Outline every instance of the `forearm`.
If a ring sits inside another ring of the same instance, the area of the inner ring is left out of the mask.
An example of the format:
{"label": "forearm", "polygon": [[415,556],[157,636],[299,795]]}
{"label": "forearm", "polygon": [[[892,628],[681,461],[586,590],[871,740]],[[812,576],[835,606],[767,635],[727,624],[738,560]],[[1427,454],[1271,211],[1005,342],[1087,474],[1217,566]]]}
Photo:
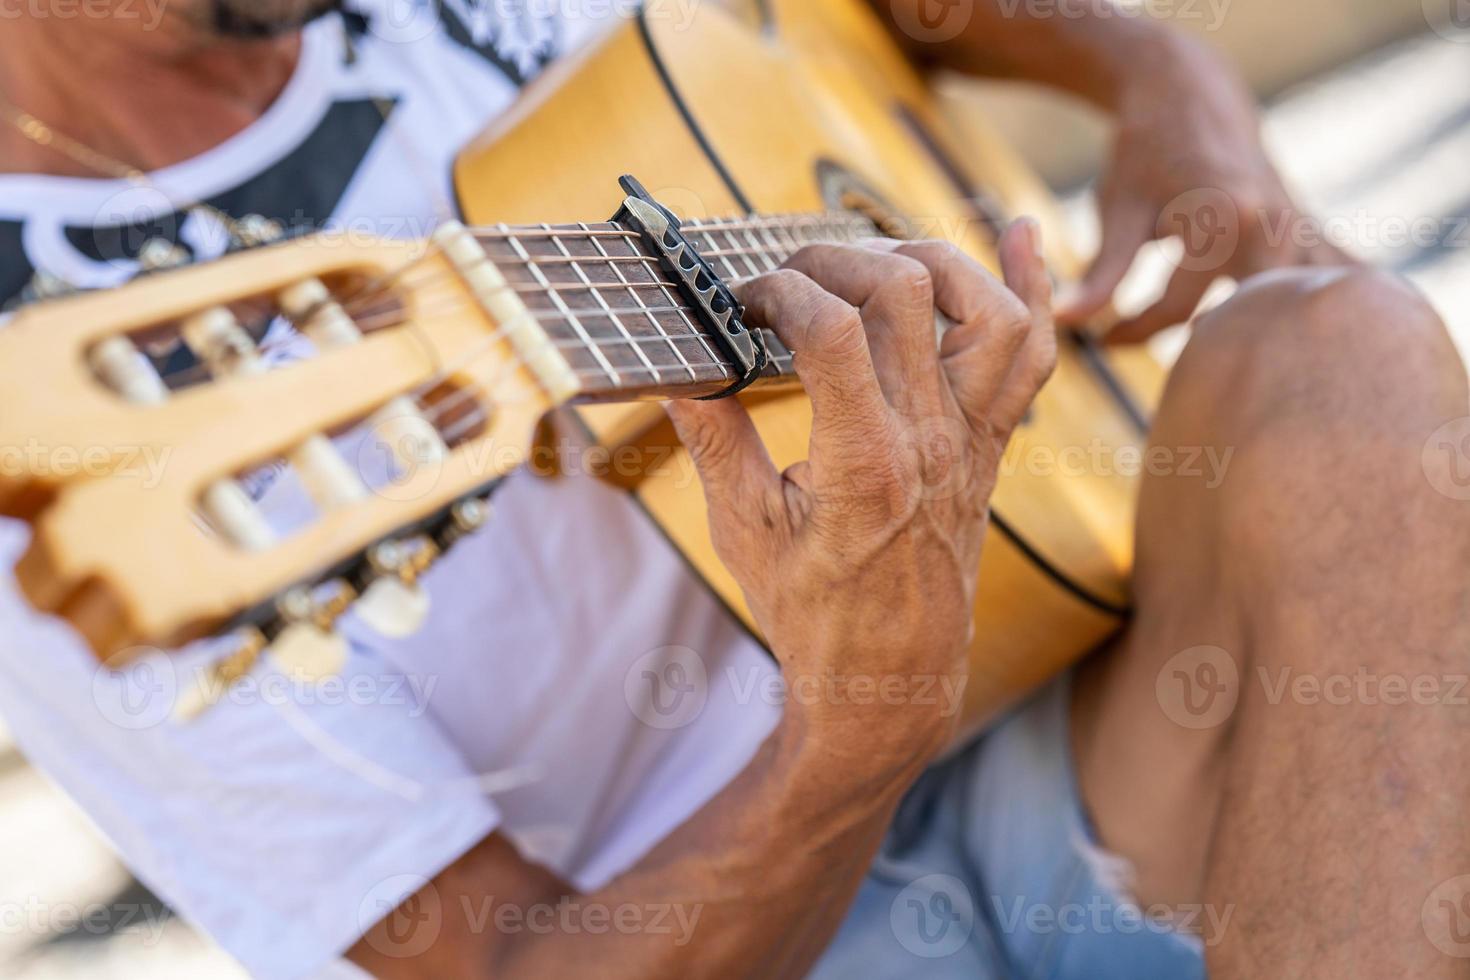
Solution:
{"label": "forearm", "polygon": [[668,932],[630,930],[601,934],[562,930],[506,945],[496,977],[567,975],[594,961],[601,976],[803,976],[839,926],[904,791],[930,755],[927,745],[904,767],[865,775],[857,759],[830,749],[789,720],[769,739],[751,765],[726,790],[628,872],[599,891],[576,899],[587,906],[664,911]]}
{"label": "forearm", "polygon": [[836,931],[905,789],[943,741],[937,737],[908,738],[893,730],[882,746],[864,749],[856,739],[815,738],[795,714],[787,716],[738,778],[634,867],[597,892],[581,895],[546,870],[523,859],[503,836],[495,835],[454,864],[367,935],[350,954],[356,963],[383,980],[440,976],[532,977],[576,974],[595,962],[599,976],[731,975],[802,976]]}
{"label": "forearm", "polygon": [[[1066,91],[1108,112],[1119,111],[1137,79],[1165,75],[1184,58],[1198,55],[1199,45],[1187,36],[1136,12],[1123,12],[1101,0],[1056,0],[1039,7],[1020,0],[976,0],[966,20],[939,28],[931,10],[935,0],[870,0],[911,54],[921,62],[980,76],[1024,80]],[[957,9],[951,7],[945,17],[961,17]]]}

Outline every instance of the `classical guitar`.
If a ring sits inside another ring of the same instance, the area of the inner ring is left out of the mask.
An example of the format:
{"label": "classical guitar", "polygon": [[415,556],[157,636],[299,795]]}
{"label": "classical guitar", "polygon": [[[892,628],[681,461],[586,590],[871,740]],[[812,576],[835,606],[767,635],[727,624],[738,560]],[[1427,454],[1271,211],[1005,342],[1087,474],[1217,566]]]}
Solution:
{"label": "classical guitar", "polygon": [[[778,265],[801,245],[887,235],[948,238],[987,261],[1004,209],[1044,207],[1038,184],[996,143],[953,145],[924,87],[862,6],[847,0],[768,4],[748,18],[708,4],[625,22],[539,84],[512,118],[463,154],[456,177],[468,226],[449,224],[424,243],[313,236],[234,254],[215,262],[148,275],[120,289],[25,308],[0,334],[0,444],[79,447],[89,465],[0,472],[0,513],[30,521],[36,533],[16,575],[33,605],[68,619],[101,658],[114,662],[141,644],[169,645],[236,630],[242,646],[227,671],[246,671],[265,647],[302,670],[333,669],[332,621],[354,605],[386,631],[411,629],[425,601],[416,581],[433,559],[483,522],[496,482],[537,453],[549,412],[569,405],[583,439],[665,464],[610,469],[738,617],[755,630],[739,592],[710,547],[702,494],[681,480],[677,445],[652,400],[740,393],[780,465],[802,458],[811,412],[790,374],[791,355],[773,335],[747,330],[730,286]],[[1118,365],[1075,338],[1021,433],[1002,478],[981,573],[968,717],[976,722],[1079,656],[1116,629],[1125,610],[1134,482],[1123,469],[1066,465],[1137,449],[1158,372],[1142,359]],[[292,468],[315,502],[315,519],[285,535],[266,521],[239,481],[268,465]],[[316,357],[268,371],[253,338],[280,317],[314,341]],[[181,378],[161,375],[141,347],[187,346],[200,367]],[[346,457],[334,437],[363,429],[388,458],[379,471]],[[156,475],[141,461],[163,455],[169,463]]]}

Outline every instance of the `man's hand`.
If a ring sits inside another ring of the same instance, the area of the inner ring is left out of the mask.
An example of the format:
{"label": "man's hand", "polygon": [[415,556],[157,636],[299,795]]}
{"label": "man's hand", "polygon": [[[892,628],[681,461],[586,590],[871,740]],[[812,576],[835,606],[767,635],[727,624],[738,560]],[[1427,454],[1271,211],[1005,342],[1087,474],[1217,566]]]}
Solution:
{"label": "man's hand", "polygon": [[[792,258],[784,270],[750,281],[741,292],[751,325],[772,328],[795,354],[795,367],[814,406],[809,460],[777,473],[742,405],[736,400],[671,404],[670,412],[699,469],[707,492],[715,547],[740,584],[792,688],[817,679],[819,691],[840,687],[831,704],[792,699],[808,731],[859,766],[906,768],[946,744],[955,719],[941,717],[930,706],[860,705],[839,690],[845,678],[873,685],[891,677],[963,678],[980,555],[990,499],[1006,442],[1054,365],[1056,352],[1049,280],[1040,257],[1039,229],[1030,219],[1011,227],[1001,246],[1005,285],[949,244],[931,243],[809,247]],[[936,340],[935,308],[956,324]]]}
{"label": "man's hand", "polygon": [[1027,80],[1069,93],[1114,116],[1118,129],[1112,160],[1100,189],[1103,244],[1091,271],[1058,313],[1059,322],[1078,325],[1104,310],[1144,244],[1176,235],[1184,240],[1185,256],[1161,299],[1143,313],[1115,327],[1107,338],[1114,342],[1141,341],[1162,328],[1189,320],[1210,285],[1219,277],[1242,278],[1277,266],[1352,262],[1316,233],[1316,226],[1305,223],[1263,150],[1253,97],[1212,49],[1163,24],[1088,0],[1056,0],[1044,8],[993,0],[946,4],[936,0],[869,0],[915,59],[978,75]]}
{"label": "man's hand", "polygon": [[1300,233],[1307,225],[1261,146],[1255,102],[1233,74],[1206,46],[1175,37],[1166,52],[1146,61],[1147,70],[1125,85],[1117,106],[1117,135],[1110,167],[1099,187],[1102,247],[1087,276],[1057,315],[1063,323],[1082,323],[1104,309],[1145,244],[1178,235],[1185,254],[1161,298],[1143,312],[1118,324],[1107,337],[1109,342],[1138,342],[1165,328],[1189,320],[1214,280],[1225,275],[1239,280],[1266,269],[1297,265],[1340,264],[1353,261],[1329,243]]}

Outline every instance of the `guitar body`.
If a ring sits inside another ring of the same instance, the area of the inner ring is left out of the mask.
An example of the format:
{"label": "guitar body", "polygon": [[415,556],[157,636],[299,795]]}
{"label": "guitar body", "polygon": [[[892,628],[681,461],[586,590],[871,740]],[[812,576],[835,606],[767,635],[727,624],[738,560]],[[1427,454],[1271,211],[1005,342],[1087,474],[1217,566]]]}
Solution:
{"label": "guitar body", "polygon": [[[685,218],[800,212],[847,207],[883,217],[908,216],[913,237],[947,238],[993,268],[996,212],[1035,214],[1055,230],[1045,189],[997,139],[953,146],[930,92],[861,0],[779,0],[746,15],[694,0],[647,10],[640,21],[622,21],[578,57],[568,58],[532,87],[515,112],[464,152],[455,178],[465,216],[473,224],[577,221],[607,216],[617,207],[616,176],[633,173],[664,203]],[[1144,440],[1139,407],[1154,403],[1163,373],[1143,352],[1105,356],[1081,343],[1065,342],[1056,373],[1018,434],[994,499],[995,520],[984,552],[965,721],[976,726],[1101,643],[1120,626],[1127,607],[1138,468]],[[730,610],[755,631],[744,597],[710,545],[704,497],[683,458],[623,483]],[[575,414],[587,436],[610,448],[636,445],[655,457],[663,446],[682,453],[660,408],[636,404],[578,408]],[[742,395],[776,463],[782,467],[806,458],[811,414],[804,395]],[[1053,229],[1050,260],[1061,276],[1075,275],[1078,265]],[[717,271],[749,275],[735,260]]]}

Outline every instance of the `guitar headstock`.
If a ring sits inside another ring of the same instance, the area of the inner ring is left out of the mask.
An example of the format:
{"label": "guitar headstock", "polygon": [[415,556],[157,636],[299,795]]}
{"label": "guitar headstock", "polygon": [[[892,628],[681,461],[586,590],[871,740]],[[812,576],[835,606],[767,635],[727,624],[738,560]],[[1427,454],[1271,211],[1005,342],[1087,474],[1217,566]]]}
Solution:
{"label": "guitar headstock", "polygon": [[[12,448],[0,464],[0,513],[29,522],[34,537],[15,574],[32,605],[68,619],[100,658],[116,664],[141,644],[171,647],[233,627],[251,627],[247,634],[320,659],[331,621],[366,594],[384,630],[410,626],[422,612],[413,581],[443,548],[484,520],[483,495],[526,456],[545,411],[577,393],[576,377],[529,310],[463,228],[451,224],[425,244],[318,235],[144,277],[122,288],[40,303],[0,328],[0,446]],[[249,487],[289,469],[304,490],[289,527],[267,518]],[[310,341],[303,357],[281,360],[260,339],[288,322]]]}

